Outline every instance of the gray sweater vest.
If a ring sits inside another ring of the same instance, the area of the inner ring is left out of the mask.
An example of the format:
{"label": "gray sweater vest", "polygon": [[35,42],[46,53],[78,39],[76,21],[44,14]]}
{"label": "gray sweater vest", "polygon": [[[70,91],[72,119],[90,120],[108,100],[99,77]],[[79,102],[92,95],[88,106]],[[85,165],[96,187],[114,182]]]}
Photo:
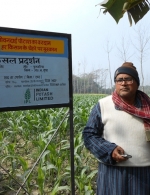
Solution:
{"label": "gray sweater vest", "polygon": [[102,122],[104,125],[104,129],[103,136],[104,138],[112,143],[114,143],[124,149],[125,153],[132,155],[132,158],[131,158],[126,161],[119,163],[117,163],[117,166],[132,166],[130,167],[137,166],[150,166],[150,142],[147,142],[145,136],[145,131],[144,127],[143,120],[139,118],[120,110],[116,110],[114,104],[112,100],[112,95],[107,97],[99,100],[101,110]]}

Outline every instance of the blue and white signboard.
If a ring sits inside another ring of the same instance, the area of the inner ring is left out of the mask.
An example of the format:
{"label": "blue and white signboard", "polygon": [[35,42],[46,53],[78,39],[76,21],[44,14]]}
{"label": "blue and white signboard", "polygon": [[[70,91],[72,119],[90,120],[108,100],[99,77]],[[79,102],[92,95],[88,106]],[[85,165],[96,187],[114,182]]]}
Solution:
{"label": "blue and white signboard", "polygon": [[20,108],[25,109],[33,108],[38,106],[43,107],[54,107],[62,104],[66,105],[70,103],[71,83],[71,41],[70,35],[66,34],[54,33],[39,31],[33,31],[17,29],[14,30],[6,28],[0,28],[0,84],[1,88],[0,99],[0,110],[11,110]]}

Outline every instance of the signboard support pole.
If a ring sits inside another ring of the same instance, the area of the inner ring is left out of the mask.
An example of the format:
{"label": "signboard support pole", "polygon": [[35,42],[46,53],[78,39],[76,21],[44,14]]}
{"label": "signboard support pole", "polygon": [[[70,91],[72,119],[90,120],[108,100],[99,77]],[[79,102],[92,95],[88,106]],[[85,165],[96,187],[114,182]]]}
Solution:
{"label": "signboard support pole", "polygon": [[73,122],[73,107],[71,103],[70,110],[70,142],[71,156],[70,155],[71,161],[71,191],[72,193],[70,194],[75,195],[75,186],[74,171],[74,137]]}

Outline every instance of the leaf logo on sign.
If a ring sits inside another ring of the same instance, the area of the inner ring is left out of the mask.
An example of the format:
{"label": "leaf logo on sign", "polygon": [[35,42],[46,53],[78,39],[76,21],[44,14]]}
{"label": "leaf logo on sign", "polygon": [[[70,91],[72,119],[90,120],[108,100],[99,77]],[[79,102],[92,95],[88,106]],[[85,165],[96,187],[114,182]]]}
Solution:
{"label": "leaf logo on sign", "polygon": [[31,103],[30,100],[31,96],[30,89],[27,89],[25,93],[24,98],[25,98],[24,103]]}

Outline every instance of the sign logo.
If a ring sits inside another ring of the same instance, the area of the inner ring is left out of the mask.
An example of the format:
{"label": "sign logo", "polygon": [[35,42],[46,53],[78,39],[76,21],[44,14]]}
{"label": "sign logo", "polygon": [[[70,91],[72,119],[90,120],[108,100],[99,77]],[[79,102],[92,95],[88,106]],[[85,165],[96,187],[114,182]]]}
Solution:
{"label": "sign logo", "polygon": [[27,103],[31,103],[30,100],[31,96],[30,89],[27,89],[24,96],[25,100],[24,101],[25,105]]}

